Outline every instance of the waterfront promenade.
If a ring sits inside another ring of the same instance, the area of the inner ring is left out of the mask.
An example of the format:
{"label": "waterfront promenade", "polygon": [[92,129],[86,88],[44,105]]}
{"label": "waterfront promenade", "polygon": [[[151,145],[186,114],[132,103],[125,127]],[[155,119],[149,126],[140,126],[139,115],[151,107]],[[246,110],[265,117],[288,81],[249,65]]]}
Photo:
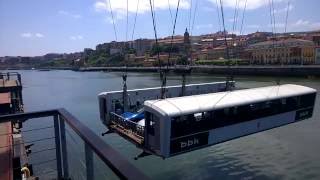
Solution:
{"label": "waterfront promenade", "polygon": [[[187,66],[189,67],[179,66],[163,67],[164,69],[168,69],[169,72],[181,72],[185,71],[193,73],[221,74],[228,74],[232,73],[234,75],[244,75],[267,76],[320,76],[320,65],[287,65],[281,66],[263,65],[255,66]],[[77,70],[85,72],[90,71],[117,71],[124,72],[122,71],[135,72],[158,72],[160,67],[87,67],[85,68],[81,68]]]}
{"label": "waterfront promenade", "polygon": [[[282,65],[284,66],[276,65],[258,65],[236,66],[218,66],[202,65],[197,66],[172,66],[168,67],[164,66],[161,68],[170,72],[182,72],[195,73],[216,74],[227,75],[225,74],[241,75],[264,76],[293,76],[297,77],[314,76],[320,76],[320,65]],[[117,72],[158,72],[160,67],[131,67],[119,66],[117,67],[83,67],[79,68],[69,67],[48,67],[39,69],[25,68],[11,68],[6,70],[35,70],[39,71],[62,70],[70,70],[84,72],[112,71]]]}

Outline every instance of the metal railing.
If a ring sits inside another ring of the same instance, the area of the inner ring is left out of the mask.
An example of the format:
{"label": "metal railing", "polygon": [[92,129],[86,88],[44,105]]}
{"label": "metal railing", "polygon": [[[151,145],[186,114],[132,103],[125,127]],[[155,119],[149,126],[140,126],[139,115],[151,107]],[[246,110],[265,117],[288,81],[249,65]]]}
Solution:
{"label": "metal railing", "polygon": [[[20,121],[23,120],[23,123],[32,120],[41,121],[41,118],[48,117],[53,117],[53,126],[45,127],[46,128],[54,128],[54,136],[50,138],[54,140],[55,148],[45,148],[45,150],[55,150],[55,154],[56,168],[57,179],[68,179],[72,177],[69,173],[69,169],[73,164],[69,163],[68,158],[68,146],[69,144],[66,140],[66,132],[68,133],[66,126],[70,127],[77,136],[84,142],[85,166],[86,177],[83,179],[94,179],[96,170],[94,161],[94,157],[98,157],[111,171],[117,177],[121,179],[147,179],[149,178],[126,159],[117,151],[105,142],[91,130],[71,114],[64,109],[54,109],[45,111],[24,113],[0,116],[0,123]],[[38,153],[43,151],[37,151],[32,153]],[[42,162],[47,162],[46,159]],[[36,141],[32,141],[34,144]],[[44,138],[40,140],[46,139]]]}
{"label": "metal railing", "polygon": [[1,73],[0,71],[0,79],[3,79],[4,81],[13,80],[17,80],[18,85],[21,85],[21,75],[17,72],[11,72]]}
{"label": "metal railing", "polygon": [[[0,72],[0,93],[10,93],[12,98],[11,99],[11,107],[12,105],[11,112],[9,113],[23,112],[23,108],[22,89],[22,85],[21,76],[19,73],[15,72],[8,72],[4,73]],[[9,83],[13,81],[14,83]]]}
{"label": "metal railing", "polygon": [[143,138],[144,136],[144,126],[142,126],[139,124],[129,120],[127,120],[123,117],[115,113],[111,112],[110,113],[111,121],[115,124],[119,125],[137,135]]}

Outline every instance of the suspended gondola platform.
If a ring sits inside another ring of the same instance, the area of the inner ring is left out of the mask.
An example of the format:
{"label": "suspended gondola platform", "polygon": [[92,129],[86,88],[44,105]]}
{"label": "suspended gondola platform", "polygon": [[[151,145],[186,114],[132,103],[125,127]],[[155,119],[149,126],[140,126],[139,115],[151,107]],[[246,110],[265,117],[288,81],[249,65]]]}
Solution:
{"label": "suspended gondola platform", "polygon": [[[20,169],[20,165],[27,163],[25,152],[25,148],[23,139],[22,134],[18,131],[21,127],[21,123],[16,121],[14,122],[10,122],[0,123],[0,178],[5,180],[14,179],[21,174]],[[8,72],[6,73],[0,73],[0,116],[5,115],[17,113],[22,113],[24,110],[23,106],[22,89],[21,74],[14,72]]]}
{"label": "suspended gondola platform", "polygon": [[[311,88],[303,86],[291,84],[280,85],[248,89],[226,91],[226,82],[215,83],[191,85],[187,85],[185,96],[179,96],[182,86],[168,87],[166,91],[168,95],[166,99],[160,99],[156,96],[159,94],[160,88],[155,88],[135,90],[129,90],[125,96],[122,91],[101,93],[99,96],[101,121],[105,124],[109,131],[106,133],[117,133],[143,150],[141,157],[147,155],[151,154],[166,158],[245,136],[304,120],[312,117],[317,91]],[[123,102],[127,101],[123,99],[128,97],[128,109],[124,109]],[[140,108],[142,108],[138,111],[133,111]]]}

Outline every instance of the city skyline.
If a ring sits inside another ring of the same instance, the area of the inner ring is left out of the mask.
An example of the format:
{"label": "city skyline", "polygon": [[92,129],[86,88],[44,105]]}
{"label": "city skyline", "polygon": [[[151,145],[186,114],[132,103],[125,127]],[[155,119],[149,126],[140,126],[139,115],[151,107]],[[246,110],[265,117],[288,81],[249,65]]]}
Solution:
{"label": "city skyline", "polygon": [[[115,37],[109,7],[108,1],[99,0],[95,0],[87,2],[79,2],[74,0],[64,1],[45,2],[38,0],[33,0],[26,2],[3,0],[0,3],[0,20],[2,27],[0,30],[0,56],[32,56],[43,55],[49,53],[69,53],[81,51],[85,48],[94,48],[98,44],[115,40],[122,41],[143,38],[154,38],[151,16],[148,4],[149,0],[140,0],[139,8],[134,36],[132,32],[136,10],[138,0],[129,0],[129,22],[128,33],[126,33],[126,0],[111,0],[117,33],[117,38]],[[190,29],[192,35],[196,35],[212,33],[221,30],[221,22],[219,23],[216,0],[203,0],[196,2],[196,0],[182,0],[180,6],[176,34],[183,34],[186,27]],[[285,26],[285,18],[288,7],[289,9],[289,15],[287,29],[288,32],[320,30],[320,20],[316,13],[316,8],[320,3],[319,1],[311,0],[307,3],[297,0],[290,0],[290,7],[287,0],[274,0],[275,14],[276,23],[275,24],[277,33],[284,32]],[[272,31],[268,0],[248,0],[247,9],[245,16],[243,31],[246,34],[258,31]],[[172,22],[167,1],[155,0],[155,6],[157,22],[158,36],[163,37],[170,36],[172,31]],[[234,10],[236,0],[223,0],[224,5],[226,28],[227,31],[239,34],[242,18],[242,13],[245,0],[239,0],[238,24],[233,32]],[[190,7],[193,8],[192,18],[197,3],[197,8],[194,26],[190,17]],[[177,0],[170,0],[170,6],[173,14],[175,12]]]}

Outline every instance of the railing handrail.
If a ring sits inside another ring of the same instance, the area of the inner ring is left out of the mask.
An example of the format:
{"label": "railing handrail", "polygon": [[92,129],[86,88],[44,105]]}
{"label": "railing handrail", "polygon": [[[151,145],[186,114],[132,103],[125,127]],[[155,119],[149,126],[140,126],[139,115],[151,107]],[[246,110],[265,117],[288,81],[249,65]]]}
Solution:
{"label": "railing handrail", "polygon": [[16,80],[18,84],[16,85],[20,86],[22,85],[21,78],[21,74],[17,72],[4,72],[6,73],[0,72],[0,75],[1,79],[5,80],[3,81],[3,85],[4,84],[6,80],[12,80],[10,79],[15,80]]}
{"label": "railing handrail", "polygon": [[[62,108],[63,109],[57,109],[42,111],[23,113],[13,114],[0,116],[0,123],[2,123],[17,120],[30,119],[43,117],[54,116],[58,115],[62,117],[64,121],[66,121],[71,128],[79,135],[84,142],[90,146],[90,147],[98,156],[117,176],[122,179],[150,179],[146,176],[142,172],[126,159],[117,151],[105,142],[97,135],[90,129],[86,126],[70,113],[66,110]],[[58,119],[61,120],[61,118]]]}
{"label": "railing handrail", "polygon": [[6,73],[0,72],[0,76],[7,77],[16,77],[18,81],[19,77],[20,75],[21,77],[20,73],[16,72],[4,72]]}
{"label": "railing handrail", "polygon": [[20,73],[16,72],[0,72],[0,75],[5,75],[9,74],[12,75],[10,74],[14,75],[18,75]]}
{"label": "railing handrail", "polygon": [[18,120],[27,119],[38,118],[52,116],[59,114],[58,110],[56,109],[50,109],[52,110],[38,111],[29,112],[21,113],[12,114],[2,115],[0,117],[0,123],[3,123]]}

